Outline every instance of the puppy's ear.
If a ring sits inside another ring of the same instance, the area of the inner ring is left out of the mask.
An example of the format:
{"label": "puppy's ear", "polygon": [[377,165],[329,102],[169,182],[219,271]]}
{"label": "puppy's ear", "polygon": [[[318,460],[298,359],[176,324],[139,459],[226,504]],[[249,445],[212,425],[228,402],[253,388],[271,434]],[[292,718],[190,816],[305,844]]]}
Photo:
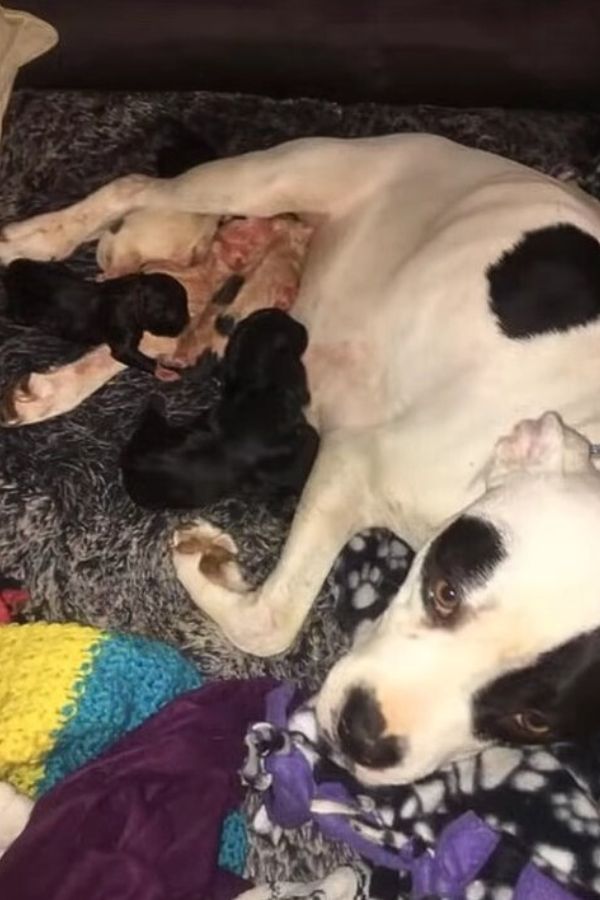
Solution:
{"label": "puppy's ear", "polygon": [[276,333],[273,343],[274,349],[281,349],[288,348],[295,354],[301,357],[307,349],[308,343],[308,333],[306,328],[299,322],[290,317],[288,314],[284,314],[286,319],[281,323],[284,327]]}
{"label": "puppy's ear", "polygon": [[509,435],[503,437],[497,442],[486,480],[488,488],[496,486],[512,475],[524,472],[535,474],[571,474],[594,470],[591,460],[591,446],[588,440],[576,431],[566,426],[556,412],[548,412],[536,420],[523,420],[517,424]]}

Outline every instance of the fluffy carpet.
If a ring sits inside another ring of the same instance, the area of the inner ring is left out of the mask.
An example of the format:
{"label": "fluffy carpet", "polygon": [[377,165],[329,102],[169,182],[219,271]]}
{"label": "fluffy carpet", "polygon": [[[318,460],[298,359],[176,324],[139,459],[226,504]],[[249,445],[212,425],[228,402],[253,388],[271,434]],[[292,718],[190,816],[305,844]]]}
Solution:
{"label": "fluffy carpet", "polygon": [[[151,390],[162,393],[172,417],[188,418],[214,401],[219,387],[213,380],[188,378],[174,385],[162,385],[130,369],[68,416],[25,429],[0,431],[0,510],[3,526],[0,536],[0,569],[24,581],[32,597],[25,616],[56,621],[72,620],[160,637],[189,652],[210,676],[248,675],[266,672],[300,681],[314,688],[343,649],[347,639],[334,614],[336,586],[335,573],[326,581],[316,608],[296,645],[284,656],[267,662],[245,658],[224,641],[216,628],[195,609],[175,580],[166,542],[181,516],[146,512],[133,507],[120,484],[116,458]],[[576,179],[587,190],[600,195],[600,115],[525,112],[436,110],[429,108],[400,109],[366,104],[347,107],[309,100],[279,101],[240,96],[218,96],[201,93],[144,95],[17,91],[10,103],[0,159],[1,219],[7,221],[66,204],[118,175],[133,171],[153,173],[157,156],[174,121],[184,121],[224,155],[263,147],[300,135],[362,136],[397,131],[427,130],[512,157],[559,177]],[[282,509],[230,500],[201,512],[230,531],[239,541],[243,561],[250,577],[259,582],[274,564],[292,512],[292,504]],[[277,850],[255,841],[249,863],[249,875],[300,878],[324,876],[340,859],[344,852],[305,828],[304,833],[287,835]],[[27,333],[0,320],[0,388],[18,375],[66,359],[65,345]],[[90,271],[92,256],[89,248],[76,257],[82,271]]]}

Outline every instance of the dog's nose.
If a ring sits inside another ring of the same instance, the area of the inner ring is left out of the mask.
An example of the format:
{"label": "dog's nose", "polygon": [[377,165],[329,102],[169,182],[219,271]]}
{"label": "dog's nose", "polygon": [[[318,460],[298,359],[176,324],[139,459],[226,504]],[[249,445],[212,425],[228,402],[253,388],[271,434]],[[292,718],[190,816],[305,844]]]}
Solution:
{"label": "dog's nose", "polygon": [[342,752],[355,762],[363,766],[376,769],[388,768],[400,762],[403,755],[402,741],[394,736],[384,734],[386,723],[376,698],[371,691],[363,687],[356,687],[351,690],[346,699],[338,721],[338,736]]}

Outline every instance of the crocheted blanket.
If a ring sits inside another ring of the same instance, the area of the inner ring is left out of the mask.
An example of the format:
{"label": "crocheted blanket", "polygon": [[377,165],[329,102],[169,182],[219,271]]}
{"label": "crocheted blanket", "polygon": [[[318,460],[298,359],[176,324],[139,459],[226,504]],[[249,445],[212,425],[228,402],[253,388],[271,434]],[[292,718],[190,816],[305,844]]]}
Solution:
{"label": "crocheted blanket", "polygon": [[[335,594],[343,589],[353,594],[358,610],[384,591],[401,564],[400,543],[379,532],[374,546],[355,543],[339,569],[329,577],[299,641],[284,657],[266,661],[248,658],[230,646],[215,627],[198,613],[177,583],[168,558],[168,539],[181,516],[137,510],[124,492],[118,475],[117,458],[149,393],[149,378],[130,369],[68,416],[26,429],[0,431],[0,568],[23,581],[32,598],[24,613],[29,620],[74,621],[162,638],[186,650],[210,674],[224,677],[269,674],[315,689],[350,639],[335,615]],[[10,102],[0,156],[0,189],[2,217],[9,220],[68,203],[110,179],[131,171],[154,172],[158,153],[175,118],[204,135],[221,155],[251,150],[300,135],[317,134],[356,136],[396,131],[427,130],[518,159],[560,178],[572,178],[600,197],[600,115],[489,110],[463,111],[359,105],[348,107],[311,100],[283,101],[199,93],[146,95],[17,91]],[[578,803],[572,784],[536,770],[534,791],[522,786],[517,760],[503,781],[475,795],[504,830],[514,829],[536,857],[550,854],[567,869],[577,869],[594,837],[585,831],[594,819],[582,821],[572,814]],[[279,843],[253,834],[246,874],[255,879],[311,880],[322,878],[348,859],[349,851],[308,824],[282,833]],[[201,512],[235,535],[249,579],[261,581],[277,558],[294,506],[246,505],[235,497]],[[32,368],[39,369],[68,358],[66,346],[0,321],[0,387]],[[162,393],[170,416],[181,420],[199,413],[218,396],[215,380],[183,381],[151,387]],[[456,776],[447,775],[419,816],[428,825],[444,801],[453,816],[462,811],[450,789]],[[595,751],[568,758],[574,772],[585,772],[590,795],[597,798]],[[74,260],[81,272],[92,272],[94,249],[90,246]],[[593,888],[600,862],[592,860],[584,876]],[[251,817],[262,800],[252,793],[246,802]],[[560,758],[555,773],[566,773],[567,759]],[[497,889],[491,881],[483,895],[492,897]]]}
{"label": "crocheted blanket", "polygon": [[0,628],[0,671],[9,674],[0,683],[0,781],[7,781],[24,794],[36,799],[50,789],[60,780],[99,754],[124,733],[134,728],[179,694],[199,686],[203,680],[200,672],[175,649],[160,642],[132,635],[119,635],[76,624],[50,624],[39,622],[30,624],[7,624]]}

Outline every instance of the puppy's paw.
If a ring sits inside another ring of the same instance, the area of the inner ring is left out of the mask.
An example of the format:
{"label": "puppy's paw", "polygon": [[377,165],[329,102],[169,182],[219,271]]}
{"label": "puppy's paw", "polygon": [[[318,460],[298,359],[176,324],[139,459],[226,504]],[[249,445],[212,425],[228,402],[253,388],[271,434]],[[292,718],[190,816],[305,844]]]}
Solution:
{"label": "puppy's paw", "polygon": [[180,527],[175,531],[172,543],[174,561],[177,569],[178,562],[188,567],[192,559],[197,572],[209,581],[235,593],[246,593],[249,589],[236,560],[237,548],[235,543],[229,535],[207,522],[200,520],[194,524]]}
{"label": "puppy's paw", "polygon": [[157,363],[154,374],[157,379],[164,382],[180,381],[181,377],[180,373],[172,368],[160,363]]}
{"label": "puppy's paw", "polygon": [[493,461],[488,480],[490,486],[501,482],[504,478],[521,471],[542,474],[564,474],[592,469],[590,444],[581,434],[564,425],[559,415],[554,412],[547,412],[539,418],[523,420],[516,425],[510,434],[501,438],[496,445]]}
{"label": "puppy's paw", "polygon": [[172,369],[181,370],[192,367],[196,363],[198,356],[198,352],[196,348],[186,349],[181,349],[177,348],[173,354],[160,354],[157,358],[159,363],[163,366]]}
{"label": "puppy's paw", "polygon": [[160,354],[157,358],[159,363],[163,366],[172,369],[184,369],[190,364],[184,354],[176,353],[172,355],[166,354]]}

